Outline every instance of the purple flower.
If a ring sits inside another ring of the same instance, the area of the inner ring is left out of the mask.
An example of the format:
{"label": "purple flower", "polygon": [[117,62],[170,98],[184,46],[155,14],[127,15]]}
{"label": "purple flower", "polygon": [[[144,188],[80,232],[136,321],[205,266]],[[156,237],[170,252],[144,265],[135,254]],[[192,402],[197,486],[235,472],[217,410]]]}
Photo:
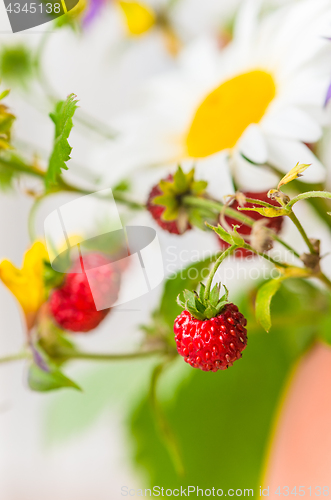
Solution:
{"label": "purple flower", "polygon": [[89,0],[88,6],[84,17],[82,22],[83,28],[87,28],[94,20],[98,15],[103,8],[106,3],[107,0]]}

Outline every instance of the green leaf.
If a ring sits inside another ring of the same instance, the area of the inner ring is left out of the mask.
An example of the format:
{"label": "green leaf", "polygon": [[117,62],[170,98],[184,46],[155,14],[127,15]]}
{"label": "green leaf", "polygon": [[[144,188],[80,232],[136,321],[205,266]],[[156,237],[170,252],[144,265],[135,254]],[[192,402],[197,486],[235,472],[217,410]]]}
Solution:
{"label": "green leaf", "polygon": [[191,190],[192,194],[197,195],[201,195],[206,189],[208,185],[208,183],[209,182],[200,180],[201,181],[194,181],[192,184]]}
{"label": "green leaf", "polygon": [[240,226],[234,226],[233,229],[232,239],[234,243],[235,244],[239,246],[244,246],[245,244],[245,242],[243,238],[239,235],[236,228]]}
{"label": "green leaf", "polygon": [[11,169],[6,167],[1,161],[1,158],[0,160],[0,189],[3,191],[8,191],[12,189],[13,189],[13,183],[14,181],[17,177],[17,172]]}
{"label": "green leaf", "polygon": [[81,391],[80,387],[73,381],[63,374],[61,371],[54,367],[50,368],[50,371],[46,371],[35,364],[32,364],[29,369],[28,378],[28,383],[30,388],[35,391],[40,392],[46,392],[58,389],[65,388],[71,388]]}
{"label": "green leaf", "polygon": [[182,308],[176,303],[177,296],[182,293],[183,289],[188,289],[193,290],[197,288],[199,283],[206,277],[206,272],[213,261],[214,263],[215,257],[209,257],[201,261],[192,263],[184,269],[178,270],[176,274],[169,277],[165,283],[160,306],[157,312],[158,316],[161,316],[169,328],[169,336],[173,337],[173,326],[175,318],[182,312]]}
{"label": "green leaf", "polygon": [[219,295],[220,291],[219,284],[216,284],[213,288],[210,293],[209,300],[212,306],[216,307],[217,304],[219,300]]}
{"label": "green leaf", "polygon": [[207,223],[206,225],[211,229],[224,241],[230,245],[233,245],[234,243],[233,237],[220,225],[219,225],[216,227],[211,225]]}
{"label": "green leaf", "polygon": [[53,148],[45,178],[46,187],[48,188],[56,184],[61,174],[62,170],[68,170],[66,162],[70,160],[70,156],[72,148],[69,144],[68,139],[73,126],[72,119],[77,108],[77,100],[75,94],[70,94],[65,101],[61,101],[57,103],[54,113],[51,113],[50,116],[55,125],[55,138]]}
{"label": "green leaf", "polygon": [[283,208],[273,207],[274,208],[266,207],[255,207],[251,208],[243,207],[238,207],[237,210],[242,211],[251,211],[256,212],[263,216],[271,218],[283,216],[287,215],[291,212],[288,210]]}
{"label": "green leaf", "polygon": [[187,177],[190,174],[185,174],[180,166],[178,166],[178,168],[175,174],[174,175],[174,182],[176,193],[179,194],[185,193],[189,188],[189,181]]}
{"label": "green leaf", "polygon": [[264,329],[269,332],[271,325],[271,320],[270,309],[271,301],[273,297],[279,289],[281,284],[282,279],[278,278],[269,281],[260,287],[257,294],[256,301],[256,317],[259,322]]}
{"label": "green leaf", "polygon": [[203,304],[204,301],[204,299],[205,289],[206,289],[205,284],[201,282],[200,284],[199,295],[200,300]]}
{"label": "green leaf", "polygon": [[1,100],[8,96],[10,92],[10,90],[8,89],[6,90],[4,90],[0,95],[0,100]]}

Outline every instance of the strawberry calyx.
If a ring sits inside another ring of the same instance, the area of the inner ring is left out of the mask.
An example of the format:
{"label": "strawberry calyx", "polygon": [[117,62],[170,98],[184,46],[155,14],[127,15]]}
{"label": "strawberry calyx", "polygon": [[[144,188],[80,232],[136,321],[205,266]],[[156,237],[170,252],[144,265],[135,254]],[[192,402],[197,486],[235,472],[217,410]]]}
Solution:
{"label": "strawberry calyx", "polygon": [[199,294],[195,291],[184,290],[183,294],[184,298],[184,302],[180,298],[180,294],[177,298],[177,303],[191,314],[195,318],[202,321],[205,320],[210,319],[219,315],[227,304],[229,304],[228,297],[228,289],[223,285],[225,292],[221,297],[220,294],[222,285],[219,283],[214,286],[207,298],[206,295],[206,286],[202,283],[200,283],[200,287]]}
{"label": "strawberry calyx", "polygon": [[160,194],[154,197],[152,201],[153,204],[164,207],[164,210],[161,217],[163,221],[167,222],[178,221],[182,227],[186,227],[189,222],[195,222],[190,220],[196,216],[195,211],[186,207],[185,208],[182,202],[182,198],[187,195],[202,196],[206,190],[207,182],[202,180],[197,181],[194,177],[195,171],[193,167],[187,174],[182,170],[181,166],[178,166],[177,171],[172,175],[168,176],[168,178],[161,180],[158,185]]}

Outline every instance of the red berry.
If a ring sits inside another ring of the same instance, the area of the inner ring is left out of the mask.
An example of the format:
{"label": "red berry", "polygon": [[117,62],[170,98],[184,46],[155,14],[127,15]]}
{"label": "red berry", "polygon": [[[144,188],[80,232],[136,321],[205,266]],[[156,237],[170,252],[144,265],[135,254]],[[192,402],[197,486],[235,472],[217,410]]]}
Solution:
{"label": "red berry", "polygon": [[[250,217],[255,220],[265,219],[269,220],[265,227],[267,227],[273,230],[278,234],[281,230],[283,225],[284,217],[267,218],[256,212],[250,211],[241,213],[246,214]],[[246,237],[251,234],[252,228],[243,224],[236,220],[230,217],[226,216],[225,220],[230,227],[235,225],[240,226],[237,230],[240,235],[244,237],[248,244],[250,240]],[[269,199],[266,192],[245,192],[244,194],[247,198],[251,198],[263,201],[275,206],[279,207],[279,204],[274,200]],[[244,249],[237,249],[235,253],[235,257],[245,257],[255,255],[250,250]],[[219,242],[222,249],[225,249],[229,247],[228,243],[225,242],[219,238]],[[236,210],[239,205],[235,199],[231,206],[232,209]],[[245,203],[244,207],[253,207],[254,205],[250,203]]]}
{"label": "red berry", "polygon": [[219,315],[210,319],[202,320],[195,319],[186,309],[176,318],[174,326],[175,338],[178,352],[192,367],[207,371],[216,371],[226,369],[242,356],[242,351],[246,348],[247,342],[247,332],[246,327],[247,321],[234,304],[228,303]]}
{"label": "red berry", "polygon": [[[184,228],[180,229],[178,224],[178,220],[166,221],[162,219],[163,214],[166,208],[164,206],[155,204],[153,200],[157,197],[163,194],[158,184],[152,188],[147,201],[147,208],[158,225],[163,229],[171,233],[179,235],[183,233],[192,228],[188,221],[185,223]],[[163,180],[168,181],[173,181],[173,176],[174,175],[170,174]]]}
{"label": "red berry", "polygon": [[93,290],[94,296],[99,293],[103,297],[107,298],[108,303],[113,303],[117,299],[120,282],[120,269],[116,262],[112,263],[107,257],[99,253],[92,253],[85,255],[83,260],[84,266],[84,272],[81,272],[81,261],[77,260],[65,278],[64,284],[59,288],[54,290],[50,298],[50,309],[57,324],[63,329],[74,332],[88,332],[97,327],[110,311],[110,309],[106,309],[97,311],[85,270],[89,270],[93,269],[93,280],[98,283],[97,290]]}

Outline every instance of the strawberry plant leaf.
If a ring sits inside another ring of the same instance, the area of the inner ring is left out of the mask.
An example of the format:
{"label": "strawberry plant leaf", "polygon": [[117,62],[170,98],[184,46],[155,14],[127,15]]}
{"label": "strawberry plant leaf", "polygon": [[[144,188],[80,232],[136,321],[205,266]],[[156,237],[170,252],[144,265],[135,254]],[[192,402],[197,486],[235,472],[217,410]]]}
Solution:
{"label": "strawberry plant leaf", "polygon": [[66,376],[58,369],[53,367],[48,370],[43,369],[35,364],[32,364],[29,369],[28,378],[28,383],[30,388],[35,391],[40,392],[46,392],[58,389],[65,388],[70,388],[75,389],[81,391],[80,387],[73,381]]}
{"label": "strawberry plant leaf", "polygon": [[212,306],[216,306],[219,300],[219,293],[220,289],[219,288],[219,284],[216,284],[213,288],[210,293],[209,299],[210,303]]}
{"label": "strawberry plant leaf", "polygon": [[65,101],[59,101],[56,105],[55,110],[50,116],[55,125],[55,133],[53,149],[49,161],[49,163],[45,178],[45,183],[47,188],[57,184],[59,178],[63,170],[68,170],[66,162],[70,160],[70,156],[72,148],[69,144],[68,139],[73,126],[72,119],[77,108],[77,100],[75,94],[70,94]]}
{"label": "strawberry plant leaf", "polygon": [[207,223],[206,225],[216,233],[220,238],[221,239],[231,245],[235,244],[234,243],[232,235],[229,234],[223,227],[219,225],[216,227],[211,225]]}
{"label": "strawberry plant leaf", "polygon": [[177,194],[185,193],[189,188],[189,184],[188,180],[187,175],[185,175],[181,167],[179,165],[178,168],[175,174],[174,175],[174,181],[175,189]]}
{"label": "strawberry plant leaf", "polygon": [[255,307],[256,317],[258,321],[265,330],[269,332],[271,325],[271,320],[270,309],[271,301],[273,297],[279,289],[281,284],[282,279],[278,278],[269,281],[260,287],[257,294]]}
{"label": "strawberry plant leaf", "polygon": [[203,304],[204,300],[205,290],[206,288],[204,284],[204,283],[201,282],[200,284],[199,295],[200,300]]}
{"label": "strawberry plant leaf", "polygon": [[239,246],[243,246],[245,243],[244,239],[239,234],[237,231],[237,227],[240,227],[238,226],[234,226],[233,229],[232,239],[235,244]]}
{"label": "strawberry plant leaf", "polygon": [[251,211],[256,212],[266,217],[272,218],[277,217],[284,216],[289,214],[289,210],[287,210],[283,208],[273,207],[274,208],[266,207],[255,207],[251,208],[245,207],[238,207],[237,209],[240,211]]}

